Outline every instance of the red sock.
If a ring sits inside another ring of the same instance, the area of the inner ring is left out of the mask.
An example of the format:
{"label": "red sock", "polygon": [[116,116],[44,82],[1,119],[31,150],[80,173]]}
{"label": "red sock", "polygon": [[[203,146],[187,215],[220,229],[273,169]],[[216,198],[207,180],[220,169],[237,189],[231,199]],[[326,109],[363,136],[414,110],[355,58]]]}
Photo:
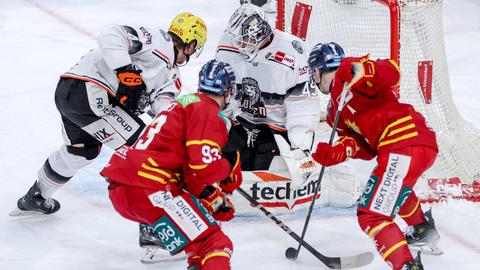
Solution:
{"label": "red sock", "polygon": [[409,249],[404,236],[402,232],[393,220],[387,217],[382,216],[369,213],[359,213],[358,218],[359,225],[366,234],[374,241],[375,247],[385,261],[392,266],[394,270],[400,270],[406,262],[413,260],[413,257]]}
{"label": "red sock", "polygon": [[405,203],[402,206],[398,214],[409,226],[420,224],[426,221],[424,215],[423,211],[422,211],[420,202],[417,197],[415,193],[412,191]]}
{"label": "red sock", "polygon": [[221,253],[220,252],[217,254],[213,254],[209,255],[204,259],[202,263],[201,270],[229,270],[231,269],[230,262],[230,258],[227,252]]}

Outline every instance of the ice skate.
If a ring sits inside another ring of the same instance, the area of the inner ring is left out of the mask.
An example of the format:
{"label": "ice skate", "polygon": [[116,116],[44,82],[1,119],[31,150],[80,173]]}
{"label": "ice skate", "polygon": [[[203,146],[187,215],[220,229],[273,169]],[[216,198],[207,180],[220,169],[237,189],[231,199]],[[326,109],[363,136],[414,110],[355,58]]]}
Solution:
{"label": "ice skate", "polygon": [[172,256],[166,249],[163,243],[158,235],[154,230],[154,229],[146,224],[139,224],[139,245],[144,249],[145,253],[144,257],[140,261],[145,264],[168,263],[186,260],[186,257],[183,252]]}
{"label": "ice skate", "polygon": [[430,208],[425,214],[426,221],[423,223],[408,227],[405,231],[405,236],[410,248],[415,251],[420,251],[425,254],[430,255],[440,255],[444,252],[438,247],[438,242],[440,237],[435,227],[435,223]]}
{"label": "ice skate", "polygon": [[60,205],[58,201],[52,198],[45,199],[41,194],[41,192],[36,182],[34,184],[25,195],[18,200],[16,209],[9,213],[10,216],[28,216],[40,214],[44,214],[48,215],[56,212],[60,209]]}
{"label": "ice skate", "polygon": [[421,261],[420,252],[418,252],[417,257],[412,261],[406,263],[401,269],[402,270],[422,270],[424,269],[422,264]]}

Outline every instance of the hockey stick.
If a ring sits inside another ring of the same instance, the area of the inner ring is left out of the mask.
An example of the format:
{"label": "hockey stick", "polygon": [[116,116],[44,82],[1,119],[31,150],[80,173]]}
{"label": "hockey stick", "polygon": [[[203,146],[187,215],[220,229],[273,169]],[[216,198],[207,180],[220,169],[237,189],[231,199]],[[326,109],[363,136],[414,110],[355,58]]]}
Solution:
{"label": "hockey stick", "polygon": [[[326,167],[327,166],[322,165],[320,173],[317,181],[318,183],[315,189],[310,206],[308,212],[303,229],[300,241],[297,250],[293,247],[289,247],[285,252],[285,256],[289,259],[294,260],[297,258],[301,248],[301,242],[304,239],[315,203],[318,192],[320,191],[321,183]],[[332,145],[338,123],[340,116],[340,114],[343,108],[346,95],[349,90],[347,89],[347,85],[345,82],[343,89],[335,116],[334,122],[332,127],[332,131],[330,135],[329,144]]]}
{"label": "hockey stick", "polygon": [[361,253],[353,256],[339,257],[329,257],[322,254],[306,242],[301,237],[294,232],[284,223],[276,217],[251,196],[244,190],[240,186],[236,190],[247,200],[268,217],[272,220],[283,230],[287,233],[301,245],[305,247],[307,250],[324,264],[331,269],[343,269],[354,268],[363,266],[367,265],[373,261],[374,257],[373,253],[369,252]]}

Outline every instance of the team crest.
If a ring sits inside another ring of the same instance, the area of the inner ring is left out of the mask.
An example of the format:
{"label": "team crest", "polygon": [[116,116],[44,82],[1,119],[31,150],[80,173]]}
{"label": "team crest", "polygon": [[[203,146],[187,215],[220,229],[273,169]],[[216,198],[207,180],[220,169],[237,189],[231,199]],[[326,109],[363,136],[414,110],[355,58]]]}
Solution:
{"label": "team crest", "polygon": [[304,52],[303,47],[299,41],[295,40],[294,39],[291,43],[293,47],[299,54],[303,54]]}
{"label": "team crest", "polygon": [[261,95],[261,92],[258,83],[255,79],[248,77],[242,79],[242,85],[235,97],[235,99],[240,101],[240,107],[243,112],[247,112],[251,114],[257,118],[266,118],[266,112],[265,103]]}

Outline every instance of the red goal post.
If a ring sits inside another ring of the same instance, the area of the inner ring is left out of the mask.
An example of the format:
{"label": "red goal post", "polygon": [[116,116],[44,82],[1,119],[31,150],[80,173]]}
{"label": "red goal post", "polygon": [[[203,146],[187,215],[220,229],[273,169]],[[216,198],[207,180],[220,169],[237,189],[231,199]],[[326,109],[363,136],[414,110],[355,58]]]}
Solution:
{"label": "red goal post", "polygon": [[436,163],[422,178],[417,185],[416,191],[420,197],[426,200],[438,200],[446,197],[465,198],[480,202],[480,131],[471,124],[464,120],[458,111],[452,97],[444,45],[442,20],[443,12],[443,0],[276,0],[276,28],[296,35],[305,40],[309,51],[316,43],[334,41],[340,44],[345,50],[347,55],[358,56],[370,53],[372,58],[391,58],[399,62],[402,73],[400,88],[402,102],[410,103],[426,117],[429,124],[436,132],[440,150]]}

